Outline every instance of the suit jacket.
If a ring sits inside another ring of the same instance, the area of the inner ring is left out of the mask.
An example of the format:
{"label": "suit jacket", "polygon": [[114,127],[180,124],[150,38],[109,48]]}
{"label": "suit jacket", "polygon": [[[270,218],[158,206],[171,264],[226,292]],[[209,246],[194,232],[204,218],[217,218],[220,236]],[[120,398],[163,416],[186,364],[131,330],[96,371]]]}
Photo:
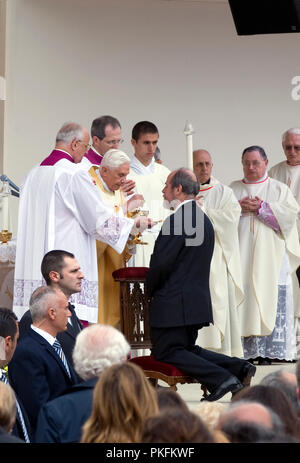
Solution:
{"label": "suit jacket", "polygon": [[9,364],[8,369],[9,380],[12,387],[21,401],[27,413],[33,432],[35,431],[38,412],[43,404],[63,393],[69,387],[78,382],[78,378],[72,366],[69,365],[71,376],[70,378],[60,358],[51,345],[41,336],[30,328],[28,332],[18,344],[13,357]]}
{"label": "suit jacket", "polygon": [[214,247],[214,231],[210,220],[196,204],[195,201],[189,201],[180,206],[176,211],[165,220],[155,244],[153,253],[151,257],[149,270],[147,274],[147,287],[148,293],[152,299],[150,306],[150,327],[162,328],[195,325],[202,326],[213,322],[212,310],[209,286],[209,280],[210,264]]}
{"label": "suit jacket", "polygon": [[[74,348],[76,337],[83,328],[82,324],[76,315],[74,306],[69,302],[69,309],[73,316],[70,317],[72,324],[68,323],[66,331],[57,334],[57,338],[61,345],[65,355],[69,363],[73,366],[73,362],[72,353]],[[19,341],[23,338],[30,328],[32,321],[30,310],[27,310],[24,314],[19,322]]]}
{"label": "suit jacket", "polygon": [[36,442],[41,443],[72,443],[79,442],[81,438],[81,429],[86,420],[90,417],[92,411],[93,393],[98,377],[96,377],[76,385],[69,389],[61,396],[49,402],[42,407],[39,414],[36,436]]}
{"label": "suit jacket", "polygon": [[1,427],[0,428],[0,443],[25,443],[25,441],[7,432]]}

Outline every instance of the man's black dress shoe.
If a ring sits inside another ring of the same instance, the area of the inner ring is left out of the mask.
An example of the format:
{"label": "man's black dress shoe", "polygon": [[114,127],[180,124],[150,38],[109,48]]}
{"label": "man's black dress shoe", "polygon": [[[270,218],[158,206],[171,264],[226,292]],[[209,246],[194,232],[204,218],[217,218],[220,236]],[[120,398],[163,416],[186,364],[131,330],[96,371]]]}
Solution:
{"label": "man's black dress shoe", "polygon": [[227,393],[230,392],[233,394],[237,393],[240,390],[244,388],[244,386],[238,379],[233,376],[231,376],[228,380],[224,381],[217,389],[208,396],[206,397],[201,400],[214,401],[218,400],[222,397]]}
{"label": "man's black dress shoe", "polygon": [[256,367],[251,363],[247,362],[244,367],[243,369],[241,382],[245,387],[250,385],[252,377],[255,375],[256,371]]}

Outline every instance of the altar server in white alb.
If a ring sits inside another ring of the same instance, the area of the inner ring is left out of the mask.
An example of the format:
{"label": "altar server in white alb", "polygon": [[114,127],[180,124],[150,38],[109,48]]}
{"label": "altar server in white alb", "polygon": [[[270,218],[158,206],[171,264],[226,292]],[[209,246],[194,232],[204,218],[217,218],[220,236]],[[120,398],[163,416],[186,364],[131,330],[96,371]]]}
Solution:
{"label": "altar server in white alb", "polygon": [[300,261],[300,249],[296,222],[299,207],[290,190],[285,184],[268,177],[267,170],[268,161],[265,151],[259,146],[251,146],[244,150],[242,156],[242,162],[244,173],[243,180],[235,181],[230,185],[240,203],[242,210],[239,227],[239,237],[244,290],[245,298],[239,310],[245,358],[258,358],[260,363],[271,362],[271,359],[291,360],[295,359],[296,351],[294,329],[294,314],[291,275],[298,268]]}
{"label": "altar server in white alb", "polygon": [[[283,161],[273,166],[269,171],[269,176],[286,184],[291,190],[300,207],[300,128],[291,128],[283,133],[282,140],[282,145],[286,160]],[[300,282],[300,268],[298,268],[297,273],[298,279],[294,273],[293,276],[294,300],[295,328],[297,335],[297,346],[300,346],[300,290],[299,286]],[[300,214],[298,214],[297,226],[300,238]]]}
{"label": "altar server in white alb", "polygon": [[142,240],[148,244],[136,246],[136,253],[130,260],[128,266],[149,266],[151,255],[153,251],[155,241],[160,231],[163,220],[171,213],[163,207],[163,203],[162,190],[165,186],[166,180],[170,172],[168,168],[161,164],[155,162],[155,153],[159,137],[159,133],[156,125],[148,121],[140,121],[132,128],[132,138],[131,142],[134,149],[134,155],[130,164],[130,172],[127,178],[135,181],[135,193],[143,195],[145,202],[143,209],[149,211],[149,217],[158,224],[143,233]]}
{"label": "altar server in white alb", "polygon": [[209,217],[213,225],[215,234],[215,245],[210,270],[210,289],[212,304],[214,324],[199,330],[197,344],[201,346],[230,356],[243,357],[243,351],[238,313],[238,308],[243,299],[243,290],[238,235],[238,230],[241,208],[232,190],[227,186],[220,183],[216,178],[211,175],[213,165],[210,153],[202,149],[198,149],[193,152],[194,171],[200,184],[200,191],[197,197],[197,203]]}
{"label": "altar server in white alb", "polygon": [[[97,324],[98,308],[98,284],[96,239],[108,244],[119,253],[123,251],[129,235],[137,220],[117,215],[113,208],[107,206],[100,196],[96,183],[80,162],[89,147],[89,134],[87,129],[74,122],[63,124],[57,135],[55,148],[45,160],[29,172],[22,184],[20,198],[16,256],[13,309],[19,319],[27,309],[30,297],[35,288],[42,284],[42,276],[40,272],[40,263],[47,252],[54,249],[61,249],[71,252],[77,257],[84,275],[81,292],[73,295],[70,300],[74,304],[78,318]],[[138,224],[142,231],[147,223],[142,217]]]}

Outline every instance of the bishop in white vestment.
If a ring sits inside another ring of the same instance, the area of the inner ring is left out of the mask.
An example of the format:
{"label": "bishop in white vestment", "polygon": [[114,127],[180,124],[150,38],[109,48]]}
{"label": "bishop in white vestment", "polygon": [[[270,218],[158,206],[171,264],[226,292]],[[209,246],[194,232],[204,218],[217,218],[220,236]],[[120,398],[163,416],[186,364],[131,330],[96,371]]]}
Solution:
{"label": "bishop in white vestment", "polygon": [[241,208],[232,190],[221,183],[211,175],[213,163],[210,154],[205,150],[195,150],[193,154],[194,170],[200,184],[200,191],[197,197],[197,203],[209,217],[213,225],[215,234],[215,245],[210,270],[210,289],[212,304],[214,324],[203,328],[198,331],[197,345],[230,356],[243,357],[243,351],[238,313],[238,308],[243,299],[243,284],[242,279],[238,235],[238,230]]}
{"label": "bishop in white vestment", "polygon": [[242,160],[245,179],[239,181],[235,181],[230,185],[240,203],[242,210],[239,226],[239,236],[244,292],[246,297],[238,310],[243,340],[245,358],[257,358],[291,360],[295,359],[295,338],[293,326],[294,313],[293,309],[292,290],[290,275],[296,270],[300,262],[300,249],[296,222],[299,207],[289,188],[282,183],[268,177],[267,172],[268,161],[264,150],[257,145],[244,149]]}
{"label": "bishop in white vestment", "polygon": [[[286,158],[286,160],[274,165],[269,171],[269,176],[286,184],[291,190],[300,207],[300,128],[293,128],[284,132],[282,139],[282,145]],[[299,289],[300,281],[300,269],[298,269],[297,273],[298,275],[298,279],[295,273],[292,276],[293,288],[294,304],[295,326],[297,337],[297,346],[300,346],[300,287]],[[300,237],[300,214],[298,214],[297,227],[298,227],[299,239]]]}
{"label": "bishop in white vestment", "polygon": [[104,204],[94,183],[92,178],[80,164],[81,159],[88,148],[89,136],[88,131],[75,123],[64,124],[58,133],[55,150],[42,163],[31,170],[26,177],[21,188],[19,211],[14,290],[13,309],[19,319],[28,308],[28,302],[33,291],[43,283],[40,268],[43,257],[49,250],[58,249],[72,252],[80,263],[84,278],[81,292],[73,295],[70,300],[74,304],[78,318],[97,324],[98,314],[98,283],[96,238],[108,244],[121,254],[135,221],[126,217],[120,217],[109,207]]}

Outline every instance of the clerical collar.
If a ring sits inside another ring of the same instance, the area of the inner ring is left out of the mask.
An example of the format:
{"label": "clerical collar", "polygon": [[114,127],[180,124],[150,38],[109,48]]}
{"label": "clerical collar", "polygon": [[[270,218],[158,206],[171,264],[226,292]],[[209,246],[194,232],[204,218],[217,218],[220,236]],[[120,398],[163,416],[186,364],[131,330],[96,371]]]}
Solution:
{"label": "clerical collar", "polygon": [[289,164],[289,163],[287,160],[286,163],[289,167],[296,167],[300,165],[300,163],[298,163],[294,165]]}
{"label": "clerical collar", "polygon": [[264,176],[260,179],[256,181],[253,181],[247,180],[244,176],[243,183],[252,184],[257,184],[262,183],[268,179],[268,175],[267,171],[266,171]]}
{"label": "clerical collar", "polygon": [[64,150],[63,149],[55,148],[55,150],[60,151],[66,154],[73,160],[73,156],[72,158],[71,154]]}
{"label": "clerical collar", "polygon": [[138,160],[138,158],[134,155],[132,159],[131,160],[130,166],[132,170],[139,175],[144,174],[142,175],[154,173],[155,169],[155,162],[154,155],[149,165],[146,166]]}
{"label": "clerical collar", "polygon": [[205,182],[200,184],[201,186],[204,185],[210,184],[211,180],[211,178],[209,178],[208,181]]}
{"label": "clerical collar", "polygon": [[100,169],[98,169],[98,175],[102,183],[105,190],[113,194],[115,194],[115,191],[110,190],[109,188],[103,179],[100,173]]}

